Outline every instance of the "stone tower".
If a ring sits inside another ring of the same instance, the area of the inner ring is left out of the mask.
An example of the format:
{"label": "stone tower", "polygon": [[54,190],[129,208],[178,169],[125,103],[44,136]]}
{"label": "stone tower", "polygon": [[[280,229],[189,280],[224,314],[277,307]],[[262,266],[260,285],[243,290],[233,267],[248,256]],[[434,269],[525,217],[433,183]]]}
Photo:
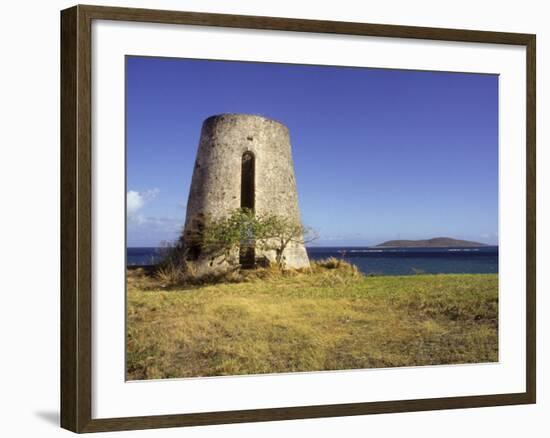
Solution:
{"label": "stone tower", "polygon": [[[227,216],[236,209],[244,207],[252,209],[258,214],[273,214],[287,218],[296,223],[301,223],[288,128],[281,123],[258,115],[236,114],[223,114],[207,118],[203,124],[189,194],[184,232],[184,241],[191,241],[191,236],[203,226],[206,216],[215,219]],[[309,267],[309,260],[304,245],[300,243],[290,243],[283,253],[286,268],[298,268]],[[211,259],[201,254],[201,249],[195,245],[189,252],[190,262],[198,273],[205,273],[221,268],[212,263]],[[275,251],[263,251],[256,248],[247,250],[253,260],[275,260]]]}

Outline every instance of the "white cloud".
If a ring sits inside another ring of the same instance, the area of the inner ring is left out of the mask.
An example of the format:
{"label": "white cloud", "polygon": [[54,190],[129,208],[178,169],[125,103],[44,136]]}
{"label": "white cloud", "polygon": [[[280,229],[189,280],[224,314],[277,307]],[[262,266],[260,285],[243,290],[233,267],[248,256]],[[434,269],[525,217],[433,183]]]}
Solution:
{"label": "white cloud", "polygon": [[128,191],[126,200],[127,204],[127,213],[129,217],[135,214],[142,208],[144,204],[144,200],[142,196],[139,192],[135,191]]}
{"label": "white cloud", "polygon": [[151,230],[170,232],[181,232],[183,225],[183,218],[165,217],[147,217],[141,219],[140,225],[144,225]]}
{"label": "white cloud", "polygon": [[126,201],[127,205],[127,216],[128,224],[134,226],[131,228],[137,227],[142,230],[146,229],[150,232],[164,232],[175,233],[180,232],[183,225],[183,218],[145,216],[141,210],[159,194],[160,190],[156,188],[140,192],[133,190],[127,191]]}
{"label": "white cloud", "polygon": [[128,219],[139,223],[143,221],[143,218],[139,212],[144,206],[147,203],[156,197],[159,193],[159,189],[155,188],[142,192],[132,190],[128,190],[126,199],[127,207],[127,215]]}

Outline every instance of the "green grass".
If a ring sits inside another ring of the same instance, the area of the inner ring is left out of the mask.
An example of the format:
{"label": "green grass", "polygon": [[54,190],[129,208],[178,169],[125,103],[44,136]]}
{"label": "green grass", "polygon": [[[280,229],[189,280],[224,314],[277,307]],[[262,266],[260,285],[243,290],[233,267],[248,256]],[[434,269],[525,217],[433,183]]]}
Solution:
{"label": "green grass", "polygon": [[493,362],[498,360],[498,276],[494,274],[460,275],[430,275],[365,277],[349,265],[315,265],[310,273],[293,272],[282,275],[266,270],[254,273],[238,282],[164,289],[159,281],[134,271],[128,273],[127,358],[127,377],[131,380],[202,376],[271,373],[445,364]]}

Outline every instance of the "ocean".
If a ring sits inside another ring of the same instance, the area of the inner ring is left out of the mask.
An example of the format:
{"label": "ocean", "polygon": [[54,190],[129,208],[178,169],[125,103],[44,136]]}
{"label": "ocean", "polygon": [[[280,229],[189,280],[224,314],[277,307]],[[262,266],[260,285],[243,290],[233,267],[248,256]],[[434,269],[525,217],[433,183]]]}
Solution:
{"label": "ocean", "polygon": [[[383,275],[411,275],[419,273],[428,273],[432,274],[445,273],[498,273],[498,246],[487,246],[489,247],[469,248],[452,247],[446,248],[387,248],[365,247],[308,247],[307,250],[310,260],[318,260],[333,257],[341,258],[356,265],[364,274]],[[132,247],[127,249],[127,265],[135,266],[156,264],[162,256],[161,248],[147,247]]]}

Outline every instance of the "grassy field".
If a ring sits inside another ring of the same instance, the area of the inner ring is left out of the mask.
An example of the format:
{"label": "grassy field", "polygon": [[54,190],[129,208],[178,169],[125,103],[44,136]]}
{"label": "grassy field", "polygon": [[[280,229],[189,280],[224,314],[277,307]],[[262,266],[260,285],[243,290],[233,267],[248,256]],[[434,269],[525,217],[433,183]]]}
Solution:
{"label": "grassy field", "polygon": [[492,362],[498,360],[498,278],[496,274],[458,275],[429,275],[364,277],[349,265],[336,265],[314,266],[311,273],[292,273],[282,276],[269,271],[262,271],[242,281],[167,289],[157,280],[138,271],[128,271],[127,330],[127,378],[131,380],[203,376],[270,373],[444,364]]}

